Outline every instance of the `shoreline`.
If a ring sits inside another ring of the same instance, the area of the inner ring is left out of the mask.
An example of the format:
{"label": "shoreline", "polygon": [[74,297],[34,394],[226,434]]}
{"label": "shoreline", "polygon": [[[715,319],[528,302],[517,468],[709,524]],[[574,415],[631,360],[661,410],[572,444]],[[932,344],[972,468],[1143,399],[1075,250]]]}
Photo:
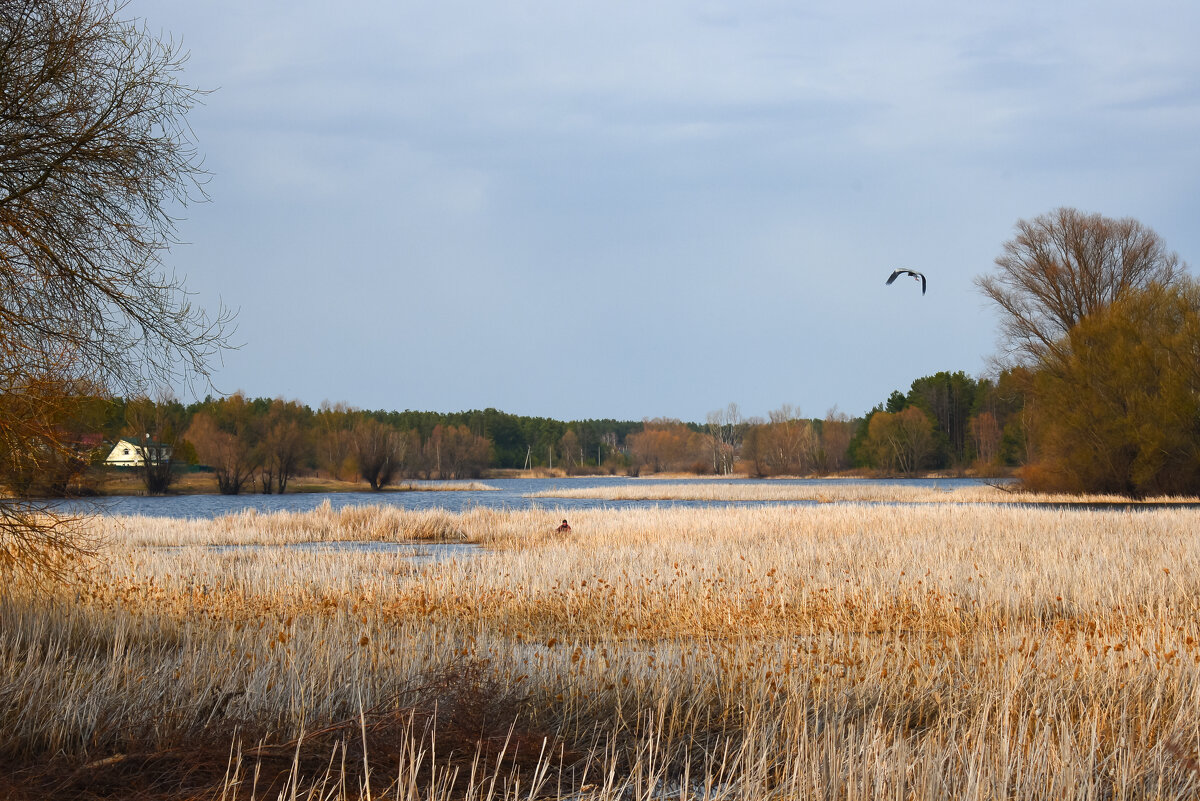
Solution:
{"label": "shoreline", "polygon": [[[381,494],[407,492],[470,491],[486,491],[496,488],[485,486],[488,480],[517,480],[550,479],[568,481],[592,479],[625,479],[631,482],[675,480],[703,483],[712,482],[747,483],[797,481],[840,481],[883,482],[903,480],[948,480],[1009,481],[1011,476],[954,475],[941,472],[932,472],[908,476],[866,474],[860,471],[849,471],[820,475],[788,475],[753,477],[745,473],[703,475],[677,472],[644,473],[636,476],[611,474],[582,474],[568,475],[564,470],[540,468],[525,470],[500,468],[486,471],[479,479],[407,479],[374,491],[366,481],[346,481],[318,476],[294,477],[285,493],[260,493],[250,481],[239,495],[281,494],[289,495],[360,493]],[[91,487],[79,489],[65,496],[72,498],[149,497],[137,474],[106,474]],[[173,486],[159,497],[202,495],[220,495],[213,473],[196,471],[182,474]]]}
{"label": "shoreline", "polygon": [[[373,491],[367,482],[352,482],[314,477],[296,478],[284,493],[260,493],[253,484],[237,495],[294,495],[360,493],[383,494],[410,492],[445,491],[491,491],[496,489],[485,484],[486,479],[407,479]],[[85,491],[72,493],[68,498],[151,497],[145,492],[140,479],[135,476],[121,476],[108,479]],[[158,497],[205,495],[221,495],[211,473],[190,473],[185,475],[170,490]]]}
{"label": "shoreline", "polygon": [[[287,495],[299,494],[384,493],[442,491],[487,491],[486,482],[490,480],[525,480],[548,479],[567,481],[598,479],[624,479],[634,484],[640,481],[681,481],[701,483],[745,483],[801,481],[858,481],[867,483],[915,480],[965,480],[1007,482],[1012,480],[1011,476],[978,475],[970,471],[958,474],[936,471],[912,475],[875,474],[857,470],[815,475],[785,475],[754,477],[744,472],[720,475],[668,471],[635,475],[621,474],[583,473],[570,475],[563,469],[536,468],[528,470],[500,468],[486,471],[477,479],[405,479],[373,491],[366,481],[347,481],[320,476],[294,476],[285,493],[262,493],[257,491],[257,482],[246,482],[240,495],[278,494]],[[93,474],[88,486],[76,486],[65,498],[149,497],[139,476],[130,471]],[[168,491],[160,496],[220,495],[213,472],[196,470],[181,473]]]}

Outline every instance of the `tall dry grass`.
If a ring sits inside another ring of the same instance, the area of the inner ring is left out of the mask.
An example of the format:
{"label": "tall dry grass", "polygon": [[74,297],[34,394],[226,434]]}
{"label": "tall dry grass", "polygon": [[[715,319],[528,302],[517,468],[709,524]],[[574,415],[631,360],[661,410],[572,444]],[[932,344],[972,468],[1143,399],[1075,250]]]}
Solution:
{"label": "tall dry grass", "polygon": [[[414,798],[1190,798],[1200,791],[1200,556],[1195,511],[1173,509],[1127,512],[954,505],[833,506],[572,511],[572,536],[555,536],[556,511],[411,512],[382,508],[229,517],[207,522],[115,517],[95,521],[107,557],[76,586],[44,592],[10,579],[0,597],[0,754],[33,792],[58,793],[163,776],[179,797],[365,797]],[[398,555],[291,548],[289,542],[405,538],[418,532],[481,544],[477,557],[416,564]]]}

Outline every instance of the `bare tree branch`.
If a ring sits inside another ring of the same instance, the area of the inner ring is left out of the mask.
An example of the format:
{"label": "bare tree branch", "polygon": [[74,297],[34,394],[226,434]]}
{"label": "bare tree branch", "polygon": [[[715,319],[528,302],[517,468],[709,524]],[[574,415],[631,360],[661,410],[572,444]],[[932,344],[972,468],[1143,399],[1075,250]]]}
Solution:
{"label": "bare tree branch", "polygon": [[[153,37],[135,20],[124,18],[121,0],[13,0],[0,4],[0,390],[4,469],[0,482],[11,496],[23,493],[12,467],[41,467],[71,455],[54,402],[39,410],[30,401],[48,402],[52,390],[143,395],[171,385],[206,379],[213,361],[228,344],[232,315],[222,309],[212,318],[193,305],[183,281],[162,263],[177,238],[173,208],[204,198],[205,173],[185,117],[203,95],[179,80],[186,58],[174,43]],[[49,508],[37,509],[29,502],[8,500],[0,530],[0,554],[58,554],[73,528]],[[36,547],[40,535],[49,552]]]}
{"label": "bare tree branch", "polygon": [[1186,270],[1176,253],[1170,252],[1158,234],[1131,217],[1117,220],[1064,207],[1016,224],[1016,235],[1005,243],[994,272],[976,279],[977,286],[1001,308],[1001,337],[1008,356],[1019,362],[1036,362],[1059,348],[1070,329],[1087,315],[1110,305],[1130,290],[1155,284],[1172,286]]}

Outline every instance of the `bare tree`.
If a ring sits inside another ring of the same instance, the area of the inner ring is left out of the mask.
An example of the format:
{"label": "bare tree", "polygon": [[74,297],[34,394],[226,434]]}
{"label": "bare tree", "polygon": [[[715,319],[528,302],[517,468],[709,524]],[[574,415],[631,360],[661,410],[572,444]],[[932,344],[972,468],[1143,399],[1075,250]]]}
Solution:
{"label": "bare tree", "polygon": [[1005,243],[994,273],[976,278],[977,286],[1001,308],[1001,334],[1008,355],[1020,361],[1031,357],[1035,362],[1056,349],[1071,328],[1086,315],[1107,306],[1130,290],[1154,284],[1171,286],[1185,270],[1177,255],[1167,249],[1159,234],[1132,218],[1113,219],[1068,208],[1060,208],[1030,220],[1018,220],[1014,237]]}
{"label": "bare tree", "polygon": [[[179,82],[185,57],[173,43],[159,40],[134,21],[122,18],[120,0],[14,0],[0,4],[0,396],[12,398],[55,383],[86,379],[93,388],[130,395],[207,375],[210,362],[227,343],[228,315],[220,311],[214,320],[192,305],[181,280],[164,267],[162,257],[176,240],[172,207],[202,197],[203,170],[185,118],[201,93]],[[69,554],[68,523],[29,505],[6,501],[0,520],[0,565],[36,569]],[[29,455],[44,447],[64,453],[67,445],[56,436],[40,437],[37,418],[7,417],[5,447]],[[44,540],[48,552],[30,545]]]}
{"label": "bare tree", "polygon": [[564,434],[559,443],[563,456],[563,466],[568,475],[572,475],[576,470],[580,463],[580,449],[579,438],[574,429],[568,429]]}
{"label": "bare tree", "polygon": [[201,411],[194,416],[185,436],[195,447],[199,458],[214,470],[220,493],[230,495],[239,494],[244,484],[250,480],[258,465],[252,456],[253,451],[243,431],[231,431],[221,428],[211,414]]}
{"label": "bare tree", "polygon": [[309,444],[300,420],[307,410],[296,401],[286,402],[277,398],[271,405],[263,424],[263,434],[260,444],[261,453],[260,480],[262,491],[268,495],[272,492],[285,493],[289,479],[296,474],[302,461],[308,457]]}
{"label": "bare tree", "polygon": [[90,449],[83,444],[83,435],[93,429],[84,420],[83,409],[86,405],[86,386],[48,379],[26,383],[17,391],[0,395],[0,484],[16,497],[69,495],[71,485],[82,477],[91,456]]}
{"label": "bare tree", "polygon": [[260,454],[256,442],[253,412],[243,393],[239,391],[222,399],[206,402],[205,409],[195,414],[185,435],[195,448],[198,458],[214,470],[221,494],[238,494],[258,469]]}
{"label": "bare tree", "polygon": [[181,426],[183,418],[183,409],[176,399],[164,394],[156,401],[144,397],[131,400],[126,407],[126,437],[136,443],[141,461],[137,468],[148,494],[155,495],[166,493],[176,479],[177,451],[183,440]]}
{"label": "bare tree", "polygon": [[601,466],[607,469],[610,474],[615,473],[617,467],[623,455],[618,451],[618,438],[616,432],[610,431],[600,435],[599,444],[600,451],[603,455],[603,460],[598,453],[598,460]]}
{"label": "bare tree", "polygon": [[994,464],[998,457],[1002,433],[996,419],[995,415],[989,411],[983,411],[970,421],[968,429],[975,452],[977,462],[985,466]]}
{"label": "bare tree", "polygon": [[845,469],[848,463],[849,447],[853,434],[853,424],[849,416],[838,410],[836,406],[828,411],[821,428],[820,441],[820,458],[822,470],[828,473]]}
{"label": "bare tree", "polygon": [[908,475],[922,468],[934,449],[933,426],[932,420],[919,407],[911,406],[895,413],[879,411],[871,417],[869,425],[869,440],[875,450],[877,466],[890,471],[895,470]]}
{"label": "bare tree", "polygon": [[750,476],[755,477],[761,477],[767,475],[767,453],[770,448],[768,426],[767,422],[760,417],[752,417],[745,420],[746,425],[742,441],[741,458],[748,463]]}
{"label": "bare tree", "polygon": [[733,470],[735,452],[738,442],[738,427],[741,422],[740,410],[736,403],[730,402],[725,409],[709,412],[706,416],[706,426],[712,449],[713,473],[730,474]]}
{"label": "bare tree", "polygon": [[818,438],[810,421],[801,419],[799,410],[786,402],[778,409],[769,412],[769,423],[766,430],[764,458],[771,474],[790,474],[803,475],[812,471],[819,451]]}
{"label": "bare tree", "polygon": [[351,407],[343,403],[332,404],[328,401],[323,401],[316,416],[320,431],[317,441],[317,462],[335,479],[344,481],[347,474],[353,475],[353,471],[349,465],[352,461],[354,453],[354,444],[352,432],[353,420]]}
{"label": "bare tree", "polygon": [[365,418],[358,421],[353,430],[355,451],[361,475],[369,484],[372,490],[378,491],[391,482],[401,467],[405,455],[401,450],[406,444],[394,428],[372,418]]}
{"label": "bare tree", "polygon": [[438,479],[453,479],[479,476],[487,465],[490,457],[491,444],[486,438],[461,425],[436,425],[424,446],[425,476],[431,476],[435,471]]}

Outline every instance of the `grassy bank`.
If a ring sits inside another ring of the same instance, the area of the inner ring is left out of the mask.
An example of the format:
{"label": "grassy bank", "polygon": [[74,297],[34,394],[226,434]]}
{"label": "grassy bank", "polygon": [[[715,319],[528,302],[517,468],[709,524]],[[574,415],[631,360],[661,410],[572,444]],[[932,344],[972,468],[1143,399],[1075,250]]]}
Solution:
{"label": "grassy bank", "polygon": [[[375,508],[232,516],[205,522],[120,517],[94,521],[105,559],[75,586],[46,590],[8,580],[0,600],[0,750],[12,798],[67,797],[132,789],[154,798],[278,797],[325,798],[401,798],[1182,798],[1195,796],[1200,709],[1200,559],[1195,512],[1175,509],[1123,512],[928,504],[904,507],[858,506],[571,511],[571,536],[555,536],[558,510],[443,512]],[[378,553],[295,550],[289,542],[416,538],[477,542],[477,557],[424,564]]]}
{"label": "grassy bank", "polygon": [[[1097,506],[1133,503],[1128,497],[1113,495],[1094,495],[1038,494],[1011,489],[1002,486],[978,485],[959,487],[913,486],[885,482],[860,481],[846,484],[826,483],[791,484],[773,483],[712,483],[648,484],[630,483],[617,486],[582,488],[560,488],[528,494],[531,498],[565,498],[611,500],[663,500],[740,501],[814,501],[823,503],[860,502],[958,504],[965,503],[1073,504]],[[1200,497],[1158,497],[1137,502],[1145,505],[1200,504]]]}
{"label": "grassy bank", "polygon": [[[145,495],[145,485],[140,476],[132,470],[109,469],[96,472],[89,481],[87,493],[108,496]],[[288,493],[371,492],[370,485],[364,481],[343,481],[322,476],[296,476],[289,482]],[[435,481],[423,482],[406,480],[384,487],[380,492],[417,491],[483,491],[496,489],[481,481]],[[170,490],[171,494],[219,494],[215,473],[207,472],[186,472],[178,475]],[[255,485],[248,482],[244,494],[254,494]]]}

